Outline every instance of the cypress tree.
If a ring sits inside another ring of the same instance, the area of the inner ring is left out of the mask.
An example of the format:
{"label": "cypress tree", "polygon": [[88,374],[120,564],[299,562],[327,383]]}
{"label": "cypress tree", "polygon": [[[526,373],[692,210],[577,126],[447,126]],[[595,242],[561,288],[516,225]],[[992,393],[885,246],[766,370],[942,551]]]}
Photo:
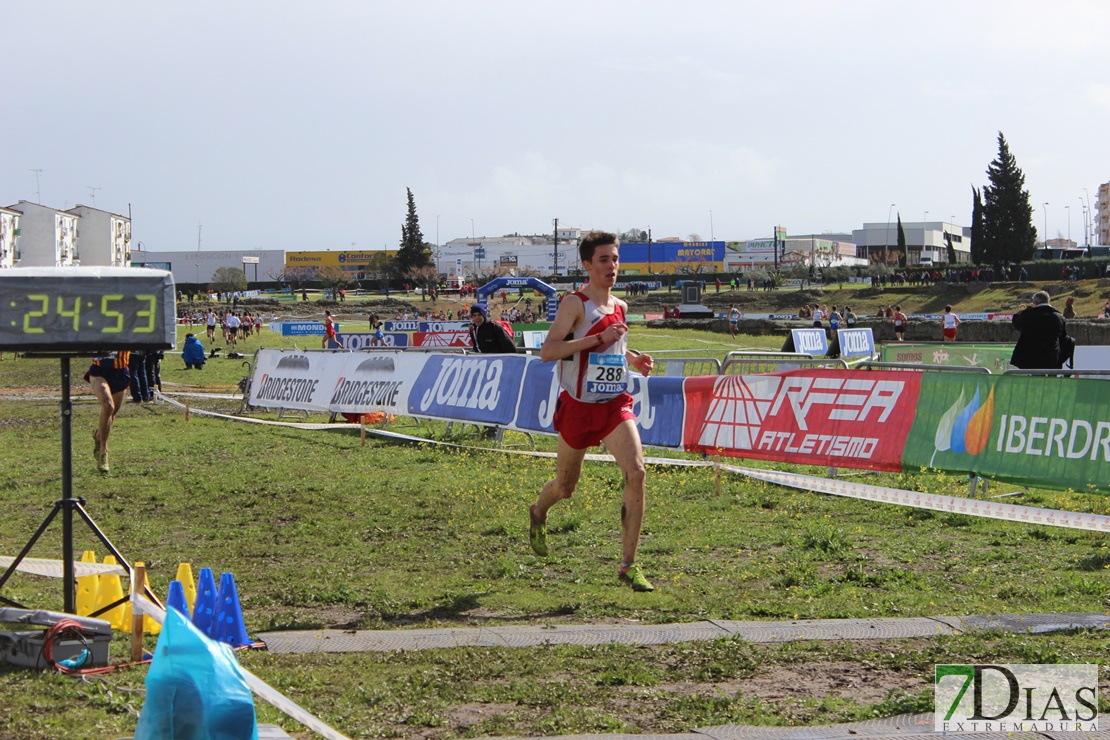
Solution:
{"label": "cypress tree", "polygon": [[970,251],[972,263],[983,264],[987,261],[984,259],[983,226],[983,204],[981,191],[972,185],[973,195],[973,202],[971,228],[971,240]]}
{"label": "cypress tree", "polygon": [[897,243],[899,252],[898,254],[899,266],[903,268],[907,267],[907,245],[905,235],[899,212],[897,216]]}
{"label": "cypress tree", "polygon": [[402,227],[402,233],[399,250],[396,256],[397,275],[404,276],[410,269],[426,267],[433,263],[431,252],[424,240],[420,227],[413,195],[410,188],[406,188],[407,196],[407,214],[405,222]]}
{"label": "cypress tree", "polygon": [[998,132],[998,157],[989,164],[987,172],[990,184],[983,187],[983,263],[1011,262],[1017,263],[1030,259],[1036,251],[1037,232],[1033,222],[1033,213],[1028,191],[1024,189],[1025,178],[1010,150],[1003,134]]}

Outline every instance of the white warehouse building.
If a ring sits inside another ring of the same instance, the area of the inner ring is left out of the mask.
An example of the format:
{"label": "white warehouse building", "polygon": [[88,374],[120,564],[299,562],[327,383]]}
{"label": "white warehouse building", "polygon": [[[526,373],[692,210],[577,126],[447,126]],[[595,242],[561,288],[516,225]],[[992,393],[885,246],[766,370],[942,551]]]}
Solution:
{"label": "white warehouse building", "polygon": [[273,275],[285,269],[285,250],[252,249],[225,251],[156,251],[136,250],[131,253],[131,265],[168,270],[173,273],[175,284],[205,284],[211,281],[214,273],[221,268],[231,268],[243,270],[248,281],[273,281]]}
{"label": "white warehouse building", "polygon": [[[947,240],[951,239],[957,263],[967,263],[971,261],[971,246],[970,229],[943,221],[927,222],[902,222],[906,242],[907,266],[926,264],[936,265],[948,263]],[[852,239],[857,246],[857,257],[873,259],[885,252],[892,253],[898,251],[897,222],[864,223],[862,229],[853,230]]]}

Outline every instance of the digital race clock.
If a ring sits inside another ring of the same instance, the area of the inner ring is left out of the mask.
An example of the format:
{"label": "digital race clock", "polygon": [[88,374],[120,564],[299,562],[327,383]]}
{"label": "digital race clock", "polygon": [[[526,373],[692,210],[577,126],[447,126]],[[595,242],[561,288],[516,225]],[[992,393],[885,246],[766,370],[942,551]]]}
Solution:
{"label": "digital race clock", "polygon": [[174,348],[176,319],[175,292],[172,275],[167,271],[142,268],[79,267],[52,268],[0,269],[0,350],[85,353],[112,350],[162,350]]}

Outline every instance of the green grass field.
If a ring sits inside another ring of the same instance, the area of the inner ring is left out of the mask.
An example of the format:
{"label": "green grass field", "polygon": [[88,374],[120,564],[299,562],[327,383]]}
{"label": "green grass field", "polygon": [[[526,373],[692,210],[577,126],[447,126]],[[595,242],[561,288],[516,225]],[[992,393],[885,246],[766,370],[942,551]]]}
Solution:
{"label": "green grass field", "polygon": [[[663,623],[718,619],[793,619],[1107,610],[1110,538],[1102,534],[1037,527],[887,506],[785,489],[726,475],[718,496],[711,469],[650,466],[641,562],[658,591],[639,595],[618,585],[620,475],[613,464],[587,463],[578,493],[550,514],[550,557],[537,558],[527,545],[527,507],[553,470],[553,462],[487,450],[474,429],[398,420],[394,430],[474,447],[464,450],[370,439],[363,447],[356,428],[312,432],[185,415],[175,406],[126,404],[111,436],[112,474],[97,474],[89,447],[97,412],[82,380],[84,361],[74,361],[74,491],[128,559],[147,562],[156,591],[163,595],[180,562],[234,573],[249,632],[317,628],[379,629],[496,624]],[[931,710],[931,670],[935,662],[1100,662],[1110,636],[1079,632],[1036,636],[973,635],[915,640],[758,646],[735,640],[639,647],[462,648],[402,654],[272,655],[260,650],[239,653],[244,666],[350,737],[455,737],[620,732],[671,733],[714,724],[813,724]],[[10,359],[0,362],[0,506],[0,554],[15,555],[60,495],[57,359]],[[143,697],[144,668],[132,668],[84,681],[0,665],[0,738],[102,738],[131,734]],[[734,347],[776,346],[779,340],[633,327],[631,345],[649,351],[682,349],[719,356]],[[240,360],[214,359],[201,371],[185,371],[175,354],[162,363],[165,390],[193,387],[228,392],[247,371]],[[61,583],[19,573],[4,587],[4,595],[34,607],[61,609]],[[1110,499],[1087,494],[1033,490],[1009,498],[1016,503],[1109,514]],[[963,495],[968,482],[949,476],[892,474],[865,479],[901,488]],[[60,558],[60,526],[53,526],[31,556]],[[303,738],[311,735],[260,701],[259,716]],[[292,344],[269,331],[240,345],[239,351]],[[235,412],[239,402],[196,400],[192,407]],[[831,675],[854,676],[856,689],[830,687]],[[95,543],[80,526],[74,537],[78,553]],[[124,659],[126,639],[114,643],[113,660]],[[1018,491],[1005,485],[991,487],[992,495]],[[539,449],[553,450],[553,440],[539,438]]]}

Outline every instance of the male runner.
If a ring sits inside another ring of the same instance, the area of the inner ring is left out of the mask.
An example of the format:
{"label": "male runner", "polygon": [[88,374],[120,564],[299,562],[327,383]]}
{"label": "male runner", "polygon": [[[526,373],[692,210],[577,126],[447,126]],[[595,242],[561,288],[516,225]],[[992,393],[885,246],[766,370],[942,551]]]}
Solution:
{"label": "male runner", "polygon": [[108,439],[116,416],[123,404],[124,393],[130,385],[129,363],[131,353],[127,351],[105,352],[97,356],[83,378],[89,383],[100,405],[100,413],[97,428],[93,433],[94,445],[94,455],[99,473],[108,473],[110,469],[108,459]]}
{"label": "male runner", "polygon": [[329,342],[334,342],[338,347],[337,333],[332,315],[330,311],[325,311],[325,316],[324,325],[325,333],[322,342],[322,349],[329,349]]}
{"label": "male runner", "polygon": [[578,250],[589,281],[581,290],[565,295],[539,355],[544,362],[557,361],[561,390],[553,421],[558,437],[556,477],[545,484],[536,503],[530,508],[530,542],[535,553],[547,556],[546,529],[547,511],[560,500],[571,497],[579,480],[586,450],[603,442],[623,472],[624,484],[621,512],[622,532],[622,556],[618,576],[636,591],[654,591],[636,560],[645,502],[645,471],[641,442],[633,411],[633,400],[627,391],[629,364],[647,377],[654,363],[649,355],[628,352],[626,339],[625,302],[612,295],[619,268],[618,237],[612,233],[591,230],[582,235]]}

